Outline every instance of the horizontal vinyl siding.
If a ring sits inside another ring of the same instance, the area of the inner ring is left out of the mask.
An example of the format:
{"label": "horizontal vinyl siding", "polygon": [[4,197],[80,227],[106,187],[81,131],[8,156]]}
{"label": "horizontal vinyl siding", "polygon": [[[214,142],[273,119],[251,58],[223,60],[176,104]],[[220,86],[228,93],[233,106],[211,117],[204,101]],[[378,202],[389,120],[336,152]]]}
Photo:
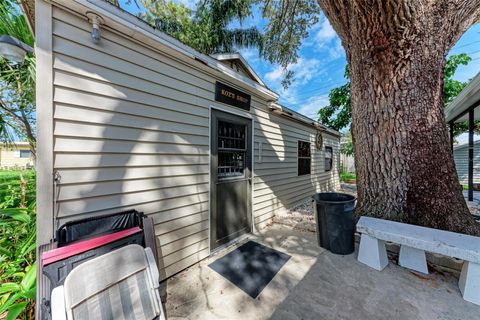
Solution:
{"label": "horizontal vinyl siding", "polygon": [[163,279],[208,256],[209,223],[208,210],[209,184],[209,107],[214,96],[214,79],[191,68],[186,67],[169,58],[109,31],[103,29],[101,43],[97,46],[90,41],[90,26],[86,21],[55,8],[53,25],[54,109],[54,168],[61,176],[56,195],[60,224],[71,219],[135,208],[153,217],[160,259],[160,271]]}
{"label": "horizontal vinyl siding", "polygon": [[[90,35],[91,25],[84,20],[55,7],[53,25],[53,58],[54,169],[61,177],[56,189],[56,213],[61,223],[74,219],[134,208],[149,215],[154,221],[160,260],[160,271],[162,278],[170,276],[206,257],[209,253],[209,109],[213,103],[216,78],[109,30],[104,26],[100,45],[93,44]],[[258,154],[258,142],[263,141],[262,163],[254,156],[254,221],[259,227],[271,218],[275,211],[287,208],[317,191],[335,188],[338,184],[337,168],[328,173],[323,172],[323,152],[314,151],[315,130],[267,112],[266,103],[252,92],[252,115],[254,122],[254,153]],[[312,175],[297,177],[297,140],[306,140],[312,143]],[[335,155],[338,155],[338,139],[325,135],[326,144],[333,146]]]}
{"label": "horizontal vinyl siding", "polygon": [[[468,184],[468,146],[455,149],[453,153],[457,172],[459,179],[460,183],[464,184]],[[473,183],[480,184],[480,144],[476,143],[474,146],[473,171]]]}
{"label": "horizontal vinyl siding", "polygon": [[[335,190],[339,187],[338,169],[339,153],[339,138],[323,133],[324,146],[332,146],[334,155],[333,168],[330,172],[325,172],[324,165],[324,150],[316,150],[315,143],[316,132],[313,128],[293,122],[281,117],[257,108],[254,112],[256,116],[255,128],[254,189],[253,207],[254,211],[254,223],[260,227],[270,222],[276,211],[289,209],[299,202],[309,198],[316,192],[322,191]],[[297,145],[299,140],[310,142],[312,158],[311,163],[311,174],[298,176],[297,159]],[[262,142],[261,163],[259,159],[259,142]]]}

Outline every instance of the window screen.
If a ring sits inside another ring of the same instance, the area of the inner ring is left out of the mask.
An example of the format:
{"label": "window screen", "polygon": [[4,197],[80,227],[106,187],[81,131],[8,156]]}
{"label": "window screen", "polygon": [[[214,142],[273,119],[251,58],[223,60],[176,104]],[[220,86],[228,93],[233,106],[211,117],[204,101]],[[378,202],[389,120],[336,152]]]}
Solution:
{"label": "window screen", "polygon": [[311,153],[310,142],[298,141],[298,175],[306,175],[311,173]]}
{"label": "window screen", "polygon": [[325,147],[325,171],[329,171],[332,170],[333,162],[333,151],[332,147],[327,147],[329,146]]}
{"label": "window screen", "polygon": [[236,124],[222,121],[219,121],[218,126],[218,177],[220,178],[243,177],[245,172],[247,138],[245,125]]}
{"label": "window screen", "polygon": [[30,158],[31,156],[31,151],[29,150],[20,150],[20,158]]}

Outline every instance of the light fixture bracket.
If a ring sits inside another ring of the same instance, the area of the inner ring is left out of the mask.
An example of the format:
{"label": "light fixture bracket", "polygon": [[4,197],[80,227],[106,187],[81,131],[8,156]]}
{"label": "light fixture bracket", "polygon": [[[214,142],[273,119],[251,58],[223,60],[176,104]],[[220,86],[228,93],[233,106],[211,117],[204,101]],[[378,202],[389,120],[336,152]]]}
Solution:
{"label": "light fixture bracket", "polygon": [[91,35],[92,41],[97,45],[100,41],[101,37],[101,33],[100,28],[101,30],[101,26],[104,22],[104,19],[100,16],[92,12],[87,12],[86,15],[89,21],[92,25],[92,30]]}
{"label": "light fixture bracket", "polygon": [[89,11],[85,13],[90,23],[99,25],[100,26],[104,24],[104,19],[99,15],[93,12]]}

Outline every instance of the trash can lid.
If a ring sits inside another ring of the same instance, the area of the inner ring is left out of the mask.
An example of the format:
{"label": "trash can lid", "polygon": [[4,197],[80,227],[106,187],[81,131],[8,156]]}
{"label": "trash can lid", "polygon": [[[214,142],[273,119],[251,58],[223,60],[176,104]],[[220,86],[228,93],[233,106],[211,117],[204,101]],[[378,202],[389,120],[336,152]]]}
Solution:
{"label": "trash can lid", "polygon": [[316,202],[331,203],[340,203],[351,202],[356,200],[355,196],[354,196],[350,194],[335,192],[320,192],[322,193],[317,193],[312,197]]}

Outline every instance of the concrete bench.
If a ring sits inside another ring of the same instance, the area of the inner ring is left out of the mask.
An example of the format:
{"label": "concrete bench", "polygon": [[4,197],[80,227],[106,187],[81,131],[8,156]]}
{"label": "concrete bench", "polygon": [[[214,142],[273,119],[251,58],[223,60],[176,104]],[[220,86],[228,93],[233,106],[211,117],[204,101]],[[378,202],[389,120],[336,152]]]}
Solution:
{"label": "concrete bench", "polygon": [[357,224],[357,231],[361,233],[361,239],[358,257],[359,261],[377,270],[381,271],[387,266],[388,260],[384,241],[392,242],[400,245],[399,265],[423,273],[428,274],[425,252],[426,251],[465,260],[459,281],[460,290],[465,300],[480,305],[480,238],[462,234],[412,225],[362,216]]}

